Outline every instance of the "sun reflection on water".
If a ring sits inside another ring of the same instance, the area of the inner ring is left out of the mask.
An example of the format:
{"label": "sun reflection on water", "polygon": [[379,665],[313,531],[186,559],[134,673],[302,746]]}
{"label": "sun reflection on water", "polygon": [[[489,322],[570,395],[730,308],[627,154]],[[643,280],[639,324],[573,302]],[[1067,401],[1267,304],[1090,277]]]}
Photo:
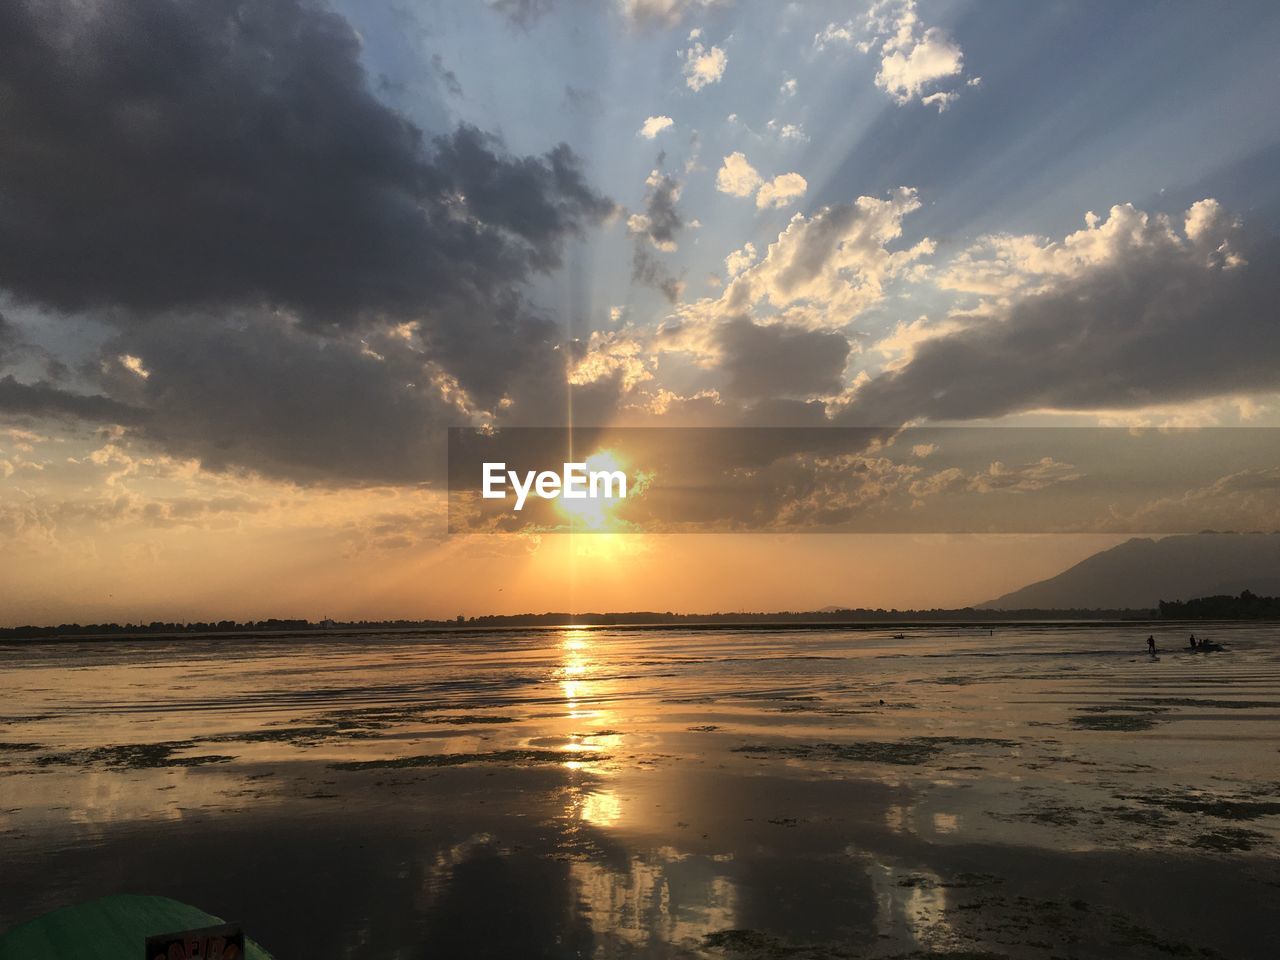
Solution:
{"label": "sun reflection on water", "polygon": [[593,789],[583,795],[578,814],[581,820],[598,827],[612,827],[622,818],[622,800],[616,793],[607,789]]}
{"label": "sun reflection on water", "polygon": [[[560,632],[556,651],[557,663],[552,676],[559,685],[563,699],[566,728],[560,732],[563,742],[560,749],[569,754],[582,753],[595,753],[620,746],[620,739],[616,732],[608,729],[612,713],[600,707],[599,682],[592,677],[598,665],[592,658],[592,630],[570,627]],[[583,765],[581,761],[567,760],[564,765],[570,769],[578,769]]]}

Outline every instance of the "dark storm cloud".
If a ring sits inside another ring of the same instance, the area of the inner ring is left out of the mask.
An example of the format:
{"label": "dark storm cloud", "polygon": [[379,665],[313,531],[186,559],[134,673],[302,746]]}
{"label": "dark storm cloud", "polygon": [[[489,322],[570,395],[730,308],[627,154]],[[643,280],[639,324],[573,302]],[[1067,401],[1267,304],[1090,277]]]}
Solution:
{"label": "dark storm cloud", "polygon": [[0,312],[0,369],[7,364],[12,353],[19,343],[19,340],[15,326]]}
{"label": "dark storm cloud", "polygon": [[61,2],[6,5],[0,16],[0,102],[6,133],[0,152],[0,180],[6,200],[0,232],[0,281],[16,293],[72,310],[110,303],[146,310],[259,297],[326,320],[364,311],[417,312],[441,286],[458,294],[494,281],[505,283],[556,262],[557,241],[612,207],[587,188],[567,147],[540,159],[507,157],[490,138],[469,127],[427,143],[418,129],[372,97],[358,61],[359,39],[338,16],[297,0],[187,2],[106,0],[89,6]]}
{"label": "dark storm cloud", "polygon": [[678,302],[683,284],[652,251],[650,247],[673,252],[676,248],[676,235],[685,227],[677,205],[683,187],[678,180],[662,171],[665,154],[659,154],[656,167],[647,179],[643,212],[629,219],[629,228],[635,236],[632,269],[632,282],[660,290],[672,304]]}
{"label": "dark storm cloud", "polygon": [[42,381],[34,383],[21,383],[12,376],[0,377],[0,416],[66,419],[97,423],[126,425],[139,423],[145,419],[147,413],[105,396],[72,393]]}
{"label": "dark storm cloud", "polygon": [[829,396],[841,392],[843,371],[850,351],[849,341],[839,333],[815,331],[780,324],[758,325],[745,317],[726,322],[717,332],[716,339],[723,355],[720,367],[728,376],[727,393],[738,398],[802,398]]}
{"label": "dark storm cloud", "polygon": [[56,1],[6,4],[0,12],[0,196],[0,284],[16,295],[71,311],[118,306],[138,313],[253,301],[290,308],[317,327],[385,315],[454,324],[460,312],[510,310],[510,291],[532,272],[558,266],[561,241],[611,212],[613,205],[587,187],[571,151],[562,145],[541,158],[508,156],[495,140],[470,127],[431,139],[371,95],[359,58],[359,39],[345,19],[303,0],[128,0],[84,4]]}
{"label": "dark storm cloud", "polygon": [[154,442],[174,456],[199,458],[207,468],[248,467],[270,476],[302,481],[419,483],[435,479],[442,423],[463,421],[460,412],[447,404],[435,379],[439,372],[416,347],[399,337],[365,338],[353,335],[316,336],[282,318],[267,316],[192,316],[135,324],[124,330],[110,348],[143,358],[146,378],[117,365],[106,379],[110,394],[149,412],[132,435]]}
{"label": "dark storm cloud", "polygon": [[[444,427],[467,422],[428,347],[419,337],[382,331],[343,332],[322,338],[278,315],[236,314],[161,319],[129,325],[108,346],[109,353],[141,357],[145,378],[117,361],[108,365],[105,384],[110,395],[148,415],[133,428],[132,436],[154,443],[175,456],[197,458],[209,469],[248,467],[263,475],[306,483],[353,485],[372,483],[431,484],[444,480]],[[562,347],[535,341],[524,346],[530,356],[506,382],[511,405],[500,414],[499,425],[562,423],[568,403]],[[575,421],[606,422],[615,411],[619,387],[610,382],[574,389]]]}
{"label": "dark storm cloud", "polygon": [[1129,408],[1280,389],[1280,244],[1273,238],[1236,236],[1229,241],[1247,262],[1231,266],[1216,261],[1203,243],[1156,249],[1132,249],[1046,291],[1018,299],[992,319],[919,345],[911,361],[899,370],[880,375],[862,387],[837,420],[846,424],[895,425],[921,418],[936,420],[988,418],[1033,409],[1087,410]]}
{"label": "dark storm cloud", "polygon": [[[439,419],[466,420],[455,388],[465,389],[470,408],[492,408],[518,384],[563,376],[558,326],[527,303],[522,288],[532,275],[558,268],[564,241],[613,214],[614,204],[590,188],[572,151],[563,144],[540,156],[512,156],[496,138],[470,126],[430,136],[373,96],[360,61],[360,39],[344,18],[307,0],[105,0],[32,2],[0,5],[0,286],[18,299],[106,321],[120,332],[111,349],[141,357],[152,378],[113,374],[105,385],[131,409],[154,409],[140,433],[179,453],[197,454],[212,466],[237,465],[300,478],[411,479],[427,474],[424,440]],[[20,406],[111,420],[88,400],[68,400],[35,384]],[[378,362],[354,346],[412,320],[413,350],[402,345]],[[22,384],[9,382],[7,398],[17,406]]]}

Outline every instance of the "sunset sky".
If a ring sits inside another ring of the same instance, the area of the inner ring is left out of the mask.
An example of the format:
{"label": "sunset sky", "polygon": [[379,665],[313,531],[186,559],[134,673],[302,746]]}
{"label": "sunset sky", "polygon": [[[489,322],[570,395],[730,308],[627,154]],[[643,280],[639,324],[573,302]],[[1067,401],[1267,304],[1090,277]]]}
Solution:
{"label": "sunset sky", "polygon": [[[444,464],[447,428],[586,425],[770,427],[944,424],[1280,427],[1280,60],[1280,8],[1276,4],[985,0],[778,3],[773,0],[349,0],[13,0],[0,14],[0,623],[279,617],[392,618],[521,611],[803,609],[830,605],[949,606],[978,602],[1048,575],[1126,536],[758,533],[447,536]],[[971,495],[1009,496],[1081,473],[1037,460],[985,468],[1003,484],[966,480]],[[1202,489],[1280,493],[1280,474],[1223,467]],[[925,451],[895,482],[916,492],[939,486]]]}

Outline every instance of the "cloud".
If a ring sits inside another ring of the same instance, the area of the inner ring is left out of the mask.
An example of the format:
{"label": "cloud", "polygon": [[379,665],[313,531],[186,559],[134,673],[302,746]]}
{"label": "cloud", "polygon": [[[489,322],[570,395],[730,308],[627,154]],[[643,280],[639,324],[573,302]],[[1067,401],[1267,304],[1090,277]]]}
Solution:
{"label": "cloud", "polygon": [[1117,528],[1125,530],[1175,530],[1238,529],[1244,523],[1246,529],[1276,530],[1280,525],[1280,468],[1271,467],[1240,470],[1218,478],[1209,484],[1192,488],[1179,493],[1155,498],[1128,513],[1122,513],[1112,520]]}
{"label": "cloud", "polygon": [[[981,495],[1038,493],[1052,487],[1081,479],[1085,475],[1073,465],[1046,455],[1038,460],[1015,466],[1010,466],[999,460],[991,462],[987,467],[972,472],[956,467],[949,467],[912,481],[909,486],[909,492],[919,507],[925,500],[943,495],[967,492]],[[921,445],[912,448],[914,455],[924,458],[934,451],[926,446],[923,454],[917,452]],[[1044,500],[1045,507],[1049,507],[1049,500]]]}
{"label": "cloud", "polygon": [[[708,48],[699,40],[695,40],[684,52],[684,61],[683,72],[687,87],[696,92],[711,84],[717,83],[722,79],[728,62],[726,53],[722,48],[715,46]],[[696,30],[689,39],[694,39],[698,32]]]}
{"label": "cloud", "polygon": [[719,366],[727,376],[726,394],[740,398],[788,398],[799,399],[836,395],[842,390],[842,376],[850,348],[847,339],[836,333],[808,330],[781,324],[759,325],[745,318],[736,318],[721,325],[714,335],[722,358]]}
{"label": "cloud", "polygon": [[681,184],[671,176],[663,172],[660,167],[652,171],[646,181],[646,193],[643,213],[634,214],[628,218],[628,229],[633,233],[642,234],[647,237],[654,247],[665,252],[672,252],[677,249],[676,234],[684,225],[676,206],[682,190]]}
{"label": "cloud", "polygon": [[1127,204],[1113,207],[1105,219],[1089,214],[1085,228],[1058,241],[1003,237],[984,241],[993,252],[989,261],[970,250],[944,275],[952,286],[997,290],[1001,295],[988,312],[942,334],[916,343],[909,363],[864,383],[840,418],[843,422],[898,424],[922,418],[934,420],[997,417],[1026,410],[1123,410],[1280,388],[1280,328],[1273,322],[1280,297],[1280,241],[1252,234],[1209,199],[1190,207],[1180,227],[1164,215],[1149,215]]}
{"label": "cloud", "polygon": [[891,251],[887,247],[901,236],[903,218],[920,207],[914,190],[900,187],[888,200],[864,196],[853,202],[824,207],[809,217],[797,213],[757,263],[739,273],[721,297],[721,309],[730,313],[763,302],[782,310],[804,304],[815,311],[813,321],[828,326],[843,326],[883,296],[883,285],[933,249],[932,241],[925,239],[905,250]]}
{"label": "cloud", "polygon": [[843,24],[831,22],[821,31],[814,36],[814,47],[819,51],[825,50],[827,46],[839,43],[853,44],[856,34],[856,28],[853,21],[847,21]]}
{"label": "cloud", "polygon": [[730,254],[725,259],[726,271],[730,277],[736,276],[752,264],[757,259],[757,250],[753,243],[747,242],[741,249]]}
{"label": "cloud", "polygon": [[[117,330],[104,361],[107,396],[68,392],[40,383],[5,380],[0,405],[25,416],[50,415],[129,424],[133,435],[199,456],[209,464],[246,466],[276,475],[354,481],[425,476],[422,438],[444,423],[506,411],[519,401],[540,409],[564,387],[559,326],[526,300],[528,281],[559,266],[565,242],[615,214],[616,206],[589,186],[575,154],[563,143],[539,156],[514,156],[494,137],[468,125],[443,133],[427,133],[373,96],[361,62],[360,38],[344,18],[320,6],[288,0],[153,3],[33,1],[4,4],[0,16],[0,121],[7,133],[0,147],[0,286],[14,298]],[[412,350],[388,331],[413,328]],[[361,353],[373,342],[384,360]]]}
{"label": "cloud", "polygon": [[650,338],[654,352],[685,354],[699,367],[726,375],[725,399],[752,402],[752,422],[807,423],[826,420],[822,399],[833,399],[838,409],[846,409],[844,371],[853,348],[842,329],[882,297],[884,284],[934,249],[926,239],[905,250],[890,251],[887,247],[901,236],[901,219],[920,206],[913,191],[903,188],[886,201],[865,196],[852,203],[822,208],[810,219],[798,213],[760,258],[752,243],[726,257],[727,284],[721,296],[681,304]]}
{"label": "cloud", "polygon": [[673,304],[679,300],[684,286],[651,251],[650,247],[666,253],[674,252],[678,247],[676,236],[685,225],[677,207],[683,186],[673,177],[660,168],[665,157],[659,155],[659,166],[652,171],[646,181],[646,193],[643,212],[632,214],[627,221],[628,231],[636,237],[633,251],[632,282],[658,289]]}
{"label": "cloud", "polygon": [[659,290],[671,304],[676,304],[682,296],[685,284],[682,280],[672,274],[663,262],[657,259],[645,246],[637,244],[633,251],[632,282]]}
{"label": "cloud", "polygon": [[730,0],[619,0],[620,11],[624,17],[633,23],[642,26],[659,26],[666,27],[675,26],[691,15],[716,6],[727,5]]}
{"label": "cloud", "polygon": [[[539,160],[502,156],[495,141],[468,127],[427,144],[415,126],[371,96],[359,60],[359,41],[351,27],[335,14],[282,0],[211,5],[193,1],[142,5],[115,0],[89,5],[53,2],[6,5],[0,78],[11,92],[3,106],[9,143],[2,175],[12,199],[0,239],[0,282],[16,294],[69,310],[112,304],[147,311],[199,304],[260,300],[287,306],[320,320],[341,320],[364,311],[417,312],[454,270],[520,275],[554,262],[556,242],[607,211],[600,198],[587,189],[566,146]],[[461,212],[475,215],[480,224],[462,227]]]}
{"label": "cloud", "polygon": [[625,331],[592,331],[585,351],[570,372],[569,382],[577,387],[618,376],[622,390],[630,391],[642,383],[652,380],[651,357],[643,340]]}
{"label": "cloud", "polygon": [[870,349],[886,357],[885,370],[897,369],[909,362],[919,344],[965,327],[966,323],[962,317],[953,315],[936,322],[925,316],[912,320],[898,321],[890,332],[874,341]]}
{"label": "cloud", "polygon": [[735,196],[746,197],[756,194],[756,206],[761,209],[783,207],[804,194],[807,189],[807,182],[803,176],[793,172],[780,175],[766,182],[741,151],[737,151],[723,158],[716,180],[717,191]]}
{"label": "cloud", "polygon": [[[918,15],[916,0],[877,0],[867,13],[863,30],[868,38],[856,44],[863,53],[878,52],[881,65],[874,82],[900,105],[917,100],[922,104],[944,110],[959,96],[957,86],[976,86],[980,78],[972,78],[963,84],[964,55],[958,44],[941,28],[923,26]],[[815,37],[814,46],[820,51],[836,43],[853,44],[858,32],[852,20],[843,24],[831,23]]]}
{"label": "cloud", "polygon": [[1001,461],[993,461],[987,469],[976,474],[968,480],[968,489],[978,493],[1010,492],[1017,493],[1040,491],[1056,484],[1070,482],[1081,478],[1082,474],[1071,464],[1058,461],[1051,457],[1044,457],[1037,461],[1017,467],[1010,467]]}
{"label": "cloud", "polygon": [[4,314],[0,312],[0,369],[8,363],[11,356],[16,350],[20,343],[20,339],[13,324]]}
{"label": "cloud", "polygon": [[117,358],[122,367],[139,377],[146,379],[150,377],[150,371],[148,371],[140,358],[129,354],[122,354]]}
{"label": "cloud", "polygon": [[337,483],[419,483],[438,479],[442,431],[447,424],[468,420],[464,396],[453,379],[431,360],[420,340],[386,333],[318,337],[285,317],[257,315],[213,316],[171,317],[125,328],[110,348],[139,358],[150,374],[144,379],[121,367],[104,382],[114,401],[147,412],[126,436],[156,445],[176,457],[197,459],[209,470],[245,468],[267,476],[306,482]]}
{"label": "cloud", "polygon": [[757,171],[747,160],[746,155],[738,151],[725,157],[716,179],[716,188],[721,192],[740,197],[750,196],[761,184],[762,179]]}
{"label": "cloud", "polygon": [[797,173],[792,172],[777,176],[771,181],[761,185],[756,195],[756,204],[758,208],[782,208],[802,196],[806,192],[808,184],[804,177]]}
{"label": "cloud", "polygon": [[903,5],[894,33],[883,42],[881,67],[875,82],[899,103],[906,103],[918,97],[925,103],[936,103],[941,111],[954,94],[942,91],[925,97],[925,90],[943,80],[957,76],[963,72],[963,52],[939,27],[922,29],[912,0]]}
{"label": "cloud", "polygon": [[799,124],[783,123],[772,119],[766,124],[769,130],[776,133],[781,140],[785,141],[808,142],[810,138],[803,130],[803,126]]}
{"label": "cloud", "polygon": [[135,424],[146,417],[143,412],[105,396],[72,393],[43,381],[29,384],[20,382],[10,375],[0,378],[0,416],[65,419],[110,424]]}
{"label": "cloud", "polygon": [[[497,140],[470,126],[430,138],[371,94],[360,61],[360,40],[347,22],[328,10],[287,1],[141,4],[112,0],[89,5],[54,0],[6,5],[0,16],[0,82],[10,93],[0,104],[7,135],[0,184],[8,199],[0,239],[0,284],[16,296],[67,311],[111,311],[116,318],[223,306],[284,308],[318,331],[392,318],[419,320],[456,354],[470,353],[468,326],[503,323],[514,331],[525,321],[519,288],[531,275],[556,267],[563,241],[611,214],[614,206],[587,186],[573,152],[563,145],[540,157],[511,157]],[[465,367],[482,368],[473,358],[441,356],[469,386],[494,398],[502,390],[493,373],[473,380]]]}
{"label": "cloud", "polygon": [[1237,248],[1244,240],[1239,223],[1225,213],[1215,199],[1205,199],[1193,204],[1185,213],[1183,227],[1184,241],[1167,217],[1149,215],[1127,203],[1114,206],[1104,220],[1092,211],[1085,215],[1085,228],[1056,241],[1037,236],[1000,234],[984,237],[957,256],[938,276],[939,287],[999,297],[1047,291],[1056,284],[1144,249],[1169,256],[1198,247],[1208,262],[1232,269],[1246,263]]}
{"label": "cloud", "polygon": [[673,126],[674,122],[669,116],[650,116],[645,121],[638,132],[639,135],[650,140],[654,139],[660,132]]}

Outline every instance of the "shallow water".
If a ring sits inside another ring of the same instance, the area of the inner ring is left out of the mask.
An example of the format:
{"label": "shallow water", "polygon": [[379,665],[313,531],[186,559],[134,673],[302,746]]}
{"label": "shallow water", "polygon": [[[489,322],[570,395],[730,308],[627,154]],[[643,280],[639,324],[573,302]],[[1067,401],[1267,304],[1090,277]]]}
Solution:
{"label": "shallow water", "polygon": [[68,903],[116,892],[163,893],[234,920],[283,960],[290,957],[878,957],[967,950],[999,957],[1276,957],[1280,935],[1280,627],[1197,624],[1196,631],[1228,645],[1223,653],[1189,653],[1182,628],[1160,629],[1161,657],[1145,656],[1143,625],[915,629],[803,630],[580,629],[46,643],[0,646],[0,929]]}

